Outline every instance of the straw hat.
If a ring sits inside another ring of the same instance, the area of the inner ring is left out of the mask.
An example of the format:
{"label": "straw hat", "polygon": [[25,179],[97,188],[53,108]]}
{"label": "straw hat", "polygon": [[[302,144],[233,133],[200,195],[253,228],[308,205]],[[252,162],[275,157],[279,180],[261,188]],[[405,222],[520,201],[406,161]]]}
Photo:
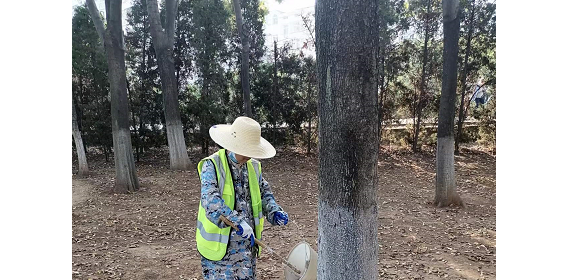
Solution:
{"label": "straw hat", "polygon": [[252,119],[247,117],[237,117],[232,125],[225,124],[215,125],[210,128],[209,133],[213,141],[224,148],[237,154],[248,157],[261,159],[274,157],[276,153],[275,148],[266,140],[261,135],[261,128],[259,123]]}

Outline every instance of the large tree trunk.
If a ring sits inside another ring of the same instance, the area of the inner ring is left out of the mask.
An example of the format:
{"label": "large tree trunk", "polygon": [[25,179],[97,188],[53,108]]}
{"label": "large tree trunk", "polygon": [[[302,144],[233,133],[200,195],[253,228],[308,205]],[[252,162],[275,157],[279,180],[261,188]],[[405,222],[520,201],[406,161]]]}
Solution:
{"label": "large tree trunk", "polygon": [[459,144],[462,139],[462,129],[464,121],[464,116],[468,107],[464,108],[465,95],[467,87],[467,78],[469,71],[469,67],[468,60],[470,55],[472,34],[473,32],[474,23],[475,1],[472,1],[469,23],[469,29],[468,33],[466,51],[463,65],[462,80],[462,91],[459,110],[459,114],[457,124],[458,127],[456,140],[455,143],[455,154],[459,154]]}
{"label": "large tree trunk", "polygon": [[241,52],[241,69],[240,74],[242,86],[243,94],[244,107],[244,111],[247,117],[253,118],[250,97],[249,69],[249,55],[250,51],[249,40],[249,35],[248,31],[243,22],[242,13],[239,0],[233,0],[234,11],[236,16],[236,23],[241,42],[242,47]]}
{"label": "large tree trunk", "polygon": [[377,54],[379,41],[378,2],[373,0],[355,0],[351,1],[329,0],[319,0],[316,4],[316,39],[319,101],[319,193],[318,216],[319,237],[318,246],[318,279],[378,279],[378,210],[377,205],[378,189],[377,166],[378,153],[377,70]]}
{"label": "large tree trunk", "polygon": [[72,100],[72,133],[75,144],[78,157],[78,176],[84,176],[88,174],[88,165],[87,161],[81,133],[78,124],[76,110],[74,102]]}
{"label": "large tree trunk", "polygon": [[111,111],[114,157],[116,173],[115,191],[123,193],[136,191],[139,187],[139,183],[135,166],[130,133],[128,102],[126,79],[125,54],[124,55],[122,21],[121,17],[122,9],[122,5],[121,1],[105,0],[107,23],[107,29],[105,30],[97,9],[93,0],[87,0],[87,2],[91,17],[95,24],[97,31],[102,38],[104,44],[108,65],[111,101]]}
{"label": "large tree trunk", "polygon": [[187,170],[190,168],[190,162],[188,157],[186,145],[183,133],[183,128],[180,116],[177,79],[175,73],[175,68],[173,54],[175,27],[175,22],[178,4],[177,0],[166,0],[166,27],[164,31],[160,22],[157,0],[147,0],[147,7],[150,24],[151,35],[157,58],[163,94],[167,137],[169,147],[170,165],[170,169]]}
{"label": "large tree trunk", "polygon": [[443,0],[442,4],[443,8],[444,45],[443,56],[442,92],[440,102],[437,134],[436,175],[436,192],[434,204],[440,207],[445,207],[453,204],[463,206],[463,203],[456,190],[456,185],[454,165],[454,136],[453,131],[454,123],[457,80],[458,44],[459,37],[460,19],[458,15],[459,4],[459,0]]}
{"label": "large tree trunk", "polygon": [[415,126],[414,129],[413,144],[412,149],[415,153],[421,149],[418,145],[418,141],[421,125],[421,116],[422,110],[425,105],[426,93],[425,94],[426,82],[426,73],[428,54],[429,28],[429,19],[431,11],[431,0],[427,0],[427,12],[425,16],[425,30],[423,51],[422,72],[420,87],[420,95],[417,102]]}

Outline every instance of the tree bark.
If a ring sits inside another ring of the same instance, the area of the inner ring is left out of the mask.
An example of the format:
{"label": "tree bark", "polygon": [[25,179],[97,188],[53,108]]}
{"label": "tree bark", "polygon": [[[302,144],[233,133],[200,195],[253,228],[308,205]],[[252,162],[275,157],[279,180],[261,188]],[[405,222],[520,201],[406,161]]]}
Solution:
{"label": "tree bark", "polygon": [[175,72],[173,53],[175,25],[178,4],[177,0],[166,0],[166,26],[164,31],[160,22],[157,0],[147,0],[147,7],[150,24],[150,30],[154,48],[156,53],[164,101],[164,109],[166,125],[167,139],[169,147],[170,168],[178,170],[190,170],[190,165],[180,115],[178,96],[178,84]]}
{"label": "tree bark", "polygon": [[137,191],[139,187],[139,183],[134,162],[130,131],[128,107],[128,100],[126,82],[126,73],[121,12],[122,14],[122,5],[121,1],[105,0],[107,23],[107,30],[101,30],[103,23],[93,0],[87,0],[87,4],[93,21],[100,36],[103,34],[102,42],[104,42],[104,46],[107,58],[109,75],[111,102],[111,111],[114,157],[116,174],[115,191],[122,193]]}
{"label": "tree bark", "polygon": [[412,150],[417,153],[421,147],[418,147],[418,142],[419,134],[421,126],[421,116],[422,110],[424,106],[425,100],[426,69],[427,65],[428,54],[429,28],[429,19],[431,11],[431,0],[427,0],[427,12],[425,18],[425,31],[423,52],[422,71],[421,81],[420,86],[420,95],[417,102],[416,117],[413,141],[413,145]]}
{"label": "tree bark", "polygon": [[319,103],[319,186],[318,225],[319,229],[318,252],[318,279],[378,279],[378,210],[377,206],[378,188],[377,166],[378,154],[378,136],[377,85],[378,81],[377,56],[379,40],[379,14],[377,1],[371,0],[342,1],[338,0],[319,0],[316,4],[316,39]]}
{"label": "tree bark", "polygon": [[460,17],[458,16],[459,0],[442,0],[443,12],[444,44],[443,57],[442,92],[440,102],[437,138],[436,171],[436,192],[434,204],[439,207],[446,207],[452,204],[462,206],[464,205],[456,190],[456,183],[454,165],[454,157],[453,148],[454,136],[453,132],[454,124],[456,93],[457,85],[458,43],[459,39]]}
{"label": "tree bark", "polygon": [[86,157],[86,153],[84,147],[81,132],[78,125],[76,110],[74,102],[72,100],[72,133],[75,144],[78,157],[78,175],[83,176],[87,175],[89,171],[88,169],[88,165]]}
{"label": "tree bark", "polygon": [[241,52],[241,69],[240,74],[242,86],[244,106],[244,111],[247,117],[253,118],[250,97],[249,69],[249,55],[250,51],[249,40],[249,36],[248,31],[243,22],[242,13],[239,0],[233,0],[234,11],[236,16],[236,23],[241,42],[242,47]]}
{"label": "tree bark", "polygon": [[469,28],[467,40],[466,51],[463,65],[462,80],[462,91],[459,110],[459,114],[457,124],[457,136],[455,140],[455,149],[454,153],[459,155],[459,144],[462,139],[462,129],[464,121],[464,116],[466,113],[467,108],[464,108],[465,95],[467,87],[467,78],[469,71],[469,66],[468,61],[470,54],[471,46],[471,42],[474,24],[475,0],[472,1],[469,23]]}

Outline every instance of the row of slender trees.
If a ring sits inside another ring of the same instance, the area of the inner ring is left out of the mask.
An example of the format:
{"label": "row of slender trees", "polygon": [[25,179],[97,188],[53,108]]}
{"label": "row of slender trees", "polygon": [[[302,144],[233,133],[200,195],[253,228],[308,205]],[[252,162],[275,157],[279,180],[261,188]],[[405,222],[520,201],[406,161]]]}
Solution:
{"label": "row of slender trees", "polygon": [[[130,192],[138,190],[138,185],[131,140],[131,128],[129,116],[129,99],[125,60],[125,50],[121,15],[122,11],[121,1],[105,1],[106,21],[106,26],[101,17],[100,13],[93,0],[87,0],[86,5],[104,51],[108,70],[109,88],[110,96],[113,151],[116,171],[115,189],[120,192]],[[157,0],[146,0],[146,13],[142,13],[148,20],[148,26],[143,26],[143,32],[150,32],[152,39],[151,43],[158,66],[163,99],[164,125],[166,132],[169,149],[170,167],[174,169],[186,170],[190,168],[186,144],[183,133],[178,94],[179,92],[177,74],[174,57],[175,23],[178,16],[178,0],[164,0],[164,20],[161,21]],[[248,56],[249,48],[246,31],[244,31],[239,0],[234,2],[238,28],[242,43],[242,82],[244,89],[244,101],[246,114],[251,116],[251,103],[249,99],[249,91]],[[74,102],[73,107],[73,134],[80,161],[80,173],[84,173],[88,170],[83,142],[77,121]],[[145,64],[147,43],[147,38],[143,38],[143,64]],[[147,25],[147,20],[143,20],[143,25]],[[148,65],[143,66],[148,72]]]}
{"label": "row of slender trees", "polygon": [[[77,6],[73,22],[73,77],[75,122],[73,127],[75,146],[100,148],[107,157],[115,152],[115,145],[127,146],[126,139],[115,140],[111,109],[126,114],[126,122],[121,124],[123,134],[131,136],[134,156],[137,162],[149,148],[168,144],[171,168],[188,169],[187,144],[198,143],[205,154],[210,144],[206,129],[213,124],[227,122],[239,115],[249,115],[249,109],[253,117],[268,127],[278,127],[284,123],[289,127],[289,135],[298,135],[309,153],[318,136],[313,129],[319,122],[317,118],[317,84],[315,59],[285,45],[271,50],[264,49],[263,21],[266,11],[258,0],[200,0],[164,1],[160,10],[156,1],[135,0],[127,18],[123,42],[126,77],[125,95],[107,95],[112,92],[108,54],[104,36],[114,27],[108,19],[102,37],[96,26],[105,24],[102,19],[93,20],[91,10]],[[442,16],[439,2],[431,0],[382,0],[378,2],[379,48],[375,54],[377,77],[378,143],[382,138],[385,124],[401,118],[414,118],[407,141],[416,151],[422,147],[421,124],[424,118],[438,118],[441,84],[443,41],[441,30]],[[494,88],[494,4],[478,0],[460,1],[459,73],[458,83],[461,95],[456,103],[457,129],[455,148],[463,138],[462,124],[467,114],[493,121],[494,107],[489,106],[478,112],[469,105],[471,86],[477,78],[484,77],[486,85]],[[310,35],[306,45],[313,48],[316,44],[313,23],[316,15],[303,15],[304,25]],[[80,174],[88,171],[85,149],[77,149],[80,160]],[[275,143],[282,142],[283,136],[278,129],[271,129],[267,137]],[[127,185],[135,186],[133,175],[124,175],[131,181]],[[124,103],[112,106],[113,96]],[[115,106],[126,106],[127,110],[119,110]]]}

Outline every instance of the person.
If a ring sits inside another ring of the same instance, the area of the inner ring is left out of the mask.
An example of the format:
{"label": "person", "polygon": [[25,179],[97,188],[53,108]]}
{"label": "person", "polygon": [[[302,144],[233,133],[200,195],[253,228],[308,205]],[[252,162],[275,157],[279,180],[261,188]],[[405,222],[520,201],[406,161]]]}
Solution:
{"label": "person", "polygon": [[476,108],[478,108],[480,104],[481,105],[485,104],[487,100],[486,91],[484,87],[483,86],[482,79],[479,79],[479,80],[476,86],[475,87],[474,92],[472,97],[472,101],[474,98],[476,105],[475,109]]}
{"label": "person", "polygon": [[[288,224],[288,215],[276,202],[268,182],[262,177],[261,164],[257,159],[272,158],[276,153],[274,147],[266,140],[261,137],[261,128],[258,122],[248,117],[239,117],[230,125],[215,125],[210,128],[209,133],[213,141],[223,148],[219,151],[201,160],[198,165],[198,169],[201,180],[201,196],[197,222],[196,241],[198,250],[201,255],[202,271],[204,279],[218,280],[222,279],[243,280],[256,280],[256,259],[261,249],[254,242],[254,238],[261,239],[264,225],[265,217],[272,225],[281,226]],[[236,225],[239,230],[235,230],[220,220],[221,214]]]}

